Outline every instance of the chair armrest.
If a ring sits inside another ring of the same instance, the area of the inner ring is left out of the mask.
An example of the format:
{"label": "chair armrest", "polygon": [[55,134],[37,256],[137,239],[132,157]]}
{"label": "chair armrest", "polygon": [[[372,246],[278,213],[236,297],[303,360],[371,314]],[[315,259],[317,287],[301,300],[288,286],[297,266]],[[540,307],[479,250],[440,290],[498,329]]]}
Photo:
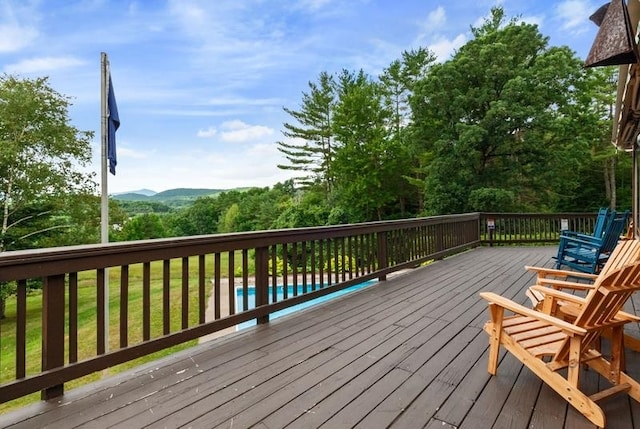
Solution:
{"label": "chair armrest", "polygon": [[588,331],[582,327],[576,326],[563,320],[557,318],[526,307],[516,303],[508,299],[491,292],[481,292],[480,296],[491,304],[493,304],[518,314],[549,323],[573,335],[586,335]]}
{"label": "chair armrest", "polygon": [[589,237],[593,238],[595,237],[591,234],[579,233],[579,232],[564,230],[566,231],[561,231],[560,237],[565,237],[580,238]]}
{"label": "chair armrest", "polygon": [[598,276],[594,274],[559,269],[530,266],[525,266],[525,270],[537,272],[539,278],[541,277],[545,277],[548,275],[559,277],[572,277],[588,279],[595,280]]}
{"label": "chair armrest", "polygon": [[573,282],[563,280],[555,279],[539,278],[537,284],[538,285],[545,285],[550,286],[556,289],[586,290],[592,290],[595,286],[592,284]]}
{"label": "chair armrest", "polygon": [[572,244],[577,246],[600,247],[604,241],[602,238],[598,238],[589,236],[577,238],[579,237],[560,236],[560,246],[563,242],[567,244]]}
{"label": "chair armrest", "polygon": [[578,304],[585,304],[585,299],[581,297],[558,290],[551,288],[538,285],[535,285],[530,288],[547,296],[551,296],[557,299]]}

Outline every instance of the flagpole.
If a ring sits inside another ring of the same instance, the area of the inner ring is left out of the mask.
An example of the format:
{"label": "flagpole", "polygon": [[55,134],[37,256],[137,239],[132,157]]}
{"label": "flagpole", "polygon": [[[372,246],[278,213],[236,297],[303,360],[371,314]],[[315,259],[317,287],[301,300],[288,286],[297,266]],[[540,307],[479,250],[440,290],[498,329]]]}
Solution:
{"label": "flagpole", "polygon": [[[101,54],[101,243],[109,243],[109,231],[108,188],[107,153],[108,131],[107,127],[108,115],[108,110],[107,106],[108,100],[109,64],[107,54],[103,52]],[[105,354],[109,349],[109,275],[108,268],[105,268],[104,291],[104,334],[103,343]]]}

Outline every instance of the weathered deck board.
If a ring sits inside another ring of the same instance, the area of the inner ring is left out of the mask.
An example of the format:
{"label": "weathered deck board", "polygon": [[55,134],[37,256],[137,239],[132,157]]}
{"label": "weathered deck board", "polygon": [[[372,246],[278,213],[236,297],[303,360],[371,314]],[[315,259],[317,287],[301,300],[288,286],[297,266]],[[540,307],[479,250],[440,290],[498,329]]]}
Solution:
{"label": "weathered deck board", "polygon": [[[476,249],[407,273],[324,304],[202,344],[140,368],[66,393],[61,402],[40,403],[0,417],[0,426],[15,428],[131,427],[256,428],[513,428],[544,427],[589,428],[593,427],[510,355],[502,353],[497,377],[490,377],[486,369],[487,336],[481,329],[488,316],[485,303],[477,294],[487,289],[526,304],[524,293],[533,278],[523,265],[551,265],[552,247],[498,247]],[[640,405],[622,395],[604,403],[609,428],[630,428],[640,420]],[[628,371],[636,377],[640,377],[640,354],[628,352]],[[595,390],[601,381],[595,373],[584,373],[584,385]],[[640,300],[637,296],[629,305],[629,311],[640,310]],[[638,325],[629,331],[640,332]]]}

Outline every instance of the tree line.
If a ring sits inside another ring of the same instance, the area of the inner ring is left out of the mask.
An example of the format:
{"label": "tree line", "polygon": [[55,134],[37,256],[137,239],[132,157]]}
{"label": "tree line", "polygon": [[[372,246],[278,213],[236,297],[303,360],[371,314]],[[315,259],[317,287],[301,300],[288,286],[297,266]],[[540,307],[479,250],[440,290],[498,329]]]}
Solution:
{"label": "tree line", "polygon": [[[595,211],[598,207],[625,208],[631,207],[631,163],[629,155],[616,152],[611,143],[612,108],[617,84],[616,67],[585,69],[574,51],[565,46],[552,46],[536,25],[505,17],[502,7],[495,7],[481,26],[471,28],[472,38],[447,61],[438,62],[434,54],[424,47],[406,51],[374,78],[361,70],[345,70],[335,73],[323,72],[303,91],[299,106],[283,108],[291,119],[283,125],[283,140],[276,142],[286,161],[278,167],[294,172],[296,178],[267,188],[226,191],[217,196],[200,198],[188,207],[177,209],[161,205],[135,205],[110,200],[110,241],[325,225],[477,211],[528,212]],[[4,74],[0,79],[0,251],[100,242],[100,202],[94,175],[78,171],[90,161],[93,132],[79,130],[71,125],[68,113],[70,99],[50,87],[48,78],[24,79]],[[12,293],[12,285],[0,285],[0,318],[5,297]]]}
{"label": "tree line", "polygon": [[[424,47],[406,51],[375,77],[360,70],[343,70],[337,73],[321,72],[302,94],[299,106],[283,108],[291,120],[283,124],[283,139],[276,144],[286,160],[279,167],[295,173],[295,179],[266,188],[224,192],[217,196],[200,198],[188,207],[177,209],[158,204],[144,205],[110,201],[111,241],[336,224],[477,211],[528,212],[594,211],[602,206],[629,208],[631,197],[631,168],[629,155],[616,152],[610,141],[613,105],[617,78],[615,68],[585,69],[576,54],[566,46],[552,46],[536,25],[505,17],[503,8],[497,6],[479,27],[471,27],[472,38],[447,61],[438,62],[434,54]],[[4,75],[0,80],[0,201],[2,208],[0,251],[99,242],[100,212],[94,177],[75,170],[91,160],[90,142],[94,134],[74,128],[68,118],[69,99],[50,88],[47,77],[30,80]]]}

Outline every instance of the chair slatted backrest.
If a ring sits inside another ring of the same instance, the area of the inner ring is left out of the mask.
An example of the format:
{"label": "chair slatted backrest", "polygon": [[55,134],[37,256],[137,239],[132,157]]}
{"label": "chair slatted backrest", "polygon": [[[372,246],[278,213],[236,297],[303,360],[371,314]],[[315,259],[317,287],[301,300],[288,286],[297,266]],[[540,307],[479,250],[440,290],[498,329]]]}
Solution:
{"label": "chair slatted backrest", "polygon": [[622,240],[617,244],[606,263],[600,272],[599,276],[601,277],[605,276],[610,272],[623,267],[623,266],[632,264],[640,260],[640,240],[636,239],[630,239],[628,240]]}
{"label": "chair slatted backrest", "polygon": [[610,225],[606,229],[603,238],[604,240],[600,250],[602,254],[603,253],[611,252],[615,248],[626,225],[629,216],[629,212],[625,211],[624,213],[615,215],[615,217],[610,221]]}
{"label": "chair slatted backrest", "polygon": [[[640,289],[640,261],[612,271],[599,277],[594,286],[573,325],[583,327],[589,331],[582,341],[584,351],[601,335],[604,329],[619,321],[615,319],[632,293]],[[569,352],[569,338],[567,338],[553,360],[558,361],[566,360]]]}
{"label": "chair slatted backrest", "polygon": [[615,216],[615,212],[610,213],[610,210],[607,208],[600,208],[595,222],[593,236],[599,238],[603,236],[605,229],[610,218],[610,214]]}

